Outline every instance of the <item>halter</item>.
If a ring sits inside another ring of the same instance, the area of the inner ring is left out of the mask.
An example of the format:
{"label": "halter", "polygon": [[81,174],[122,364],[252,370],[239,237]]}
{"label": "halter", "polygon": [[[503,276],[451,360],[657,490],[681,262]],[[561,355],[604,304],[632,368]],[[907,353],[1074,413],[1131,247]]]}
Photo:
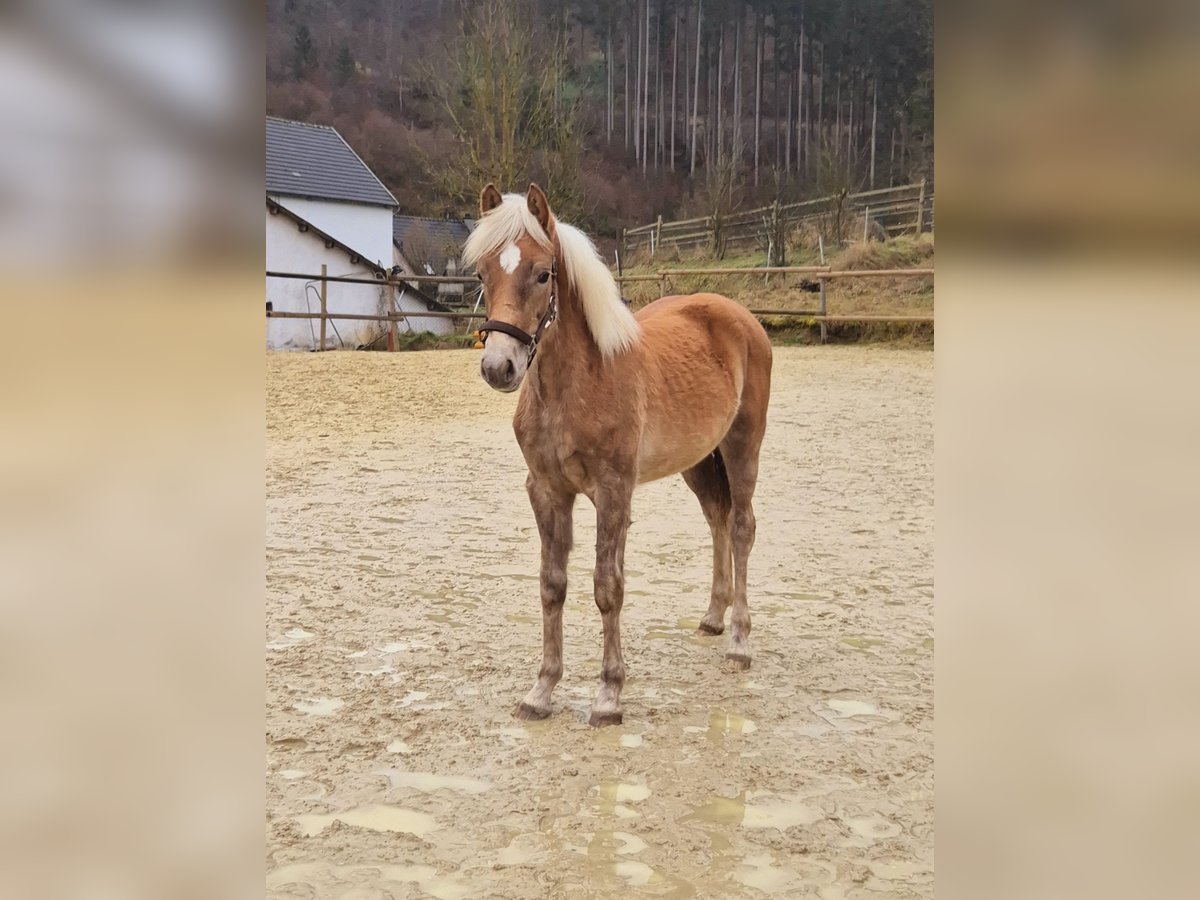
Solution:
{"label": "halter", "polygon": [[557,319],[557,259],[556,257],[552,258],[550,299],[549,304],[532,335],[512,324],[498,320],[486,320],[475,333],[477,340],[476,348],[481,349],[489,332],[501,332],[513,337],[528,347],[527,366],[532,363],[539,343],[547,328]]}

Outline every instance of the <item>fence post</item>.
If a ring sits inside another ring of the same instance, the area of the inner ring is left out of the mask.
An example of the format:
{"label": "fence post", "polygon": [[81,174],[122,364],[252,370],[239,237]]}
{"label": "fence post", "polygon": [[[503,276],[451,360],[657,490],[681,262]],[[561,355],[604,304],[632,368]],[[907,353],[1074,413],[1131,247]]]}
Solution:
{"label": "fence post", "polygon": [[[389,315],[393,316],[397,313],[396,296],[396,284],[390,280],[388,284],[389,300]],[[396,326],[396,320],[392,317],[388,322],[389,352],[395,352]]]}
{"label": "fence post", "polygon": [[[826,295],[827,281],[823,278],[818,278],[821,320],[819,324],[821,343],[824,344],[827,338],[827,328],[825,317],[827,314],[827,293]],[[823,242],[823,236],[819,235],[819,244],[820,262],[822,266],[826,264]]]}
{"label": "fence post", "polygon": [[320,351],[326,350],[327,294],[327,265],[322,263],[321,270],[320,305],[321,307],[320,330]]}
{"label": "fence post", "polygon": [[665,270],[659,269],[659,282],[660,286],[659,293],[660,298],[666,295],[667,275]]}
{"label": "fence post", "polygon": [[624,257],[626,253],[626,240],[627,242],[626,228],[622,226],[618,241],[618,269],[620,272],[620,259]]}
{"label": "fence post", "polygon": [[868,240],[869,207],[867,205],[864,209],[864,218],[863,241],[864,245]]}
{"label": "fence post", "polygon": [[661,235],[663,223],[663,219],[661,213],[657,217],[655,232],[654,246],[652,249],[652,257],[661,247]]}
{"label": "fence post", "polygon": [[925,199],[926,185],[926,179],[923,178],[920,183],[920,187],[917,214],[917,227],[916,231],[918,238],[923,231],[923,216]]}

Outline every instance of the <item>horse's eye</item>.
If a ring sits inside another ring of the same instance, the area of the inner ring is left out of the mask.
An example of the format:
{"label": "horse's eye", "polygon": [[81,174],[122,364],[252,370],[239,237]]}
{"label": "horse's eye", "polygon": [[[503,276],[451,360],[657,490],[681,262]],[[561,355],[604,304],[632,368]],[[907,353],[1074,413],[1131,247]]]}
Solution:
{"label": "horse's eye", "polygon": [[545,284],[549,280],[550,272],[543,272],[537,279],[538,283]]}
{"label": "horse's eye", "polygon": [[482,275],[480,273],[476,273],[476,277],[479,282],[482,283],[483,281]]}

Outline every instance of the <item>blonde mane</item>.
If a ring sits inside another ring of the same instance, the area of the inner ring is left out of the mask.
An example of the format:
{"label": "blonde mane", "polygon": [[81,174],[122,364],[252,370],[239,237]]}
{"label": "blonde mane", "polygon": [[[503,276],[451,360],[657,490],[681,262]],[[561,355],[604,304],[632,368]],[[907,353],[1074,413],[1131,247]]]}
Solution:
{"label": "blonde mane", "polygon": [[[560,249],[559,261],[576,296],[580,299],[588,328],[603,357],[609,357],[628,350],[639,338],[640,328],[632,313],[622,300],[618,286],[591,239],[577,228],[555,219],[555,229]],[[482,258],[498,251],[527,234],[546,250],[553,250],[551,241],[529,208],[525,196],[506,194],[502,203],[484,215],[466,241],[463,253],[463,263],[472,267]]]}

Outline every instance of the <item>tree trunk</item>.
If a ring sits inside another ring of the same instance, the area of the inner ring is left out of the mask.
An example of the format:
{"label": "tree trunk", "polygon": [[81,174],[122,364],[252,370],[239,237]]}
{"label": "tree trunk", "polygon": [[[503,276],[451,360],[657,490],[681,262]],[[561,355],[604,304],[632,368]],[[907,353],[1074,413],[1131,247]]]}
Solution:
{"label": "tree trunk", "polygon": [[739,9],[735,30],[734,97],[733,147],[732,148],[734,170],[740,169],[742,158],[742,103],[741,26],[744,16],[744,11]]}
{"label": "tree trunk", "polygon": [[[625,82],[626,132],[626,149],[628,150],[631,136],[635,152],[635,160],[637,156],[638,139],[637,130],[638,116],[637,109],[637,95],[636,90],[633,96],[633,106],[631,111],[630,102],[629,80],[630,70],[630,49],[633,44],[634,36],[632,30],[627,27]],[[635,90],[640,81],[640,70],[636,61],[634,65],[635,77]],[[639,38],[636,53],[640,55],[640,40]]]}
{"label": "tree trunk", "polygon": [[834,136],[835,157],[839,161],[841,160],[843,144],[843,137],[841,111],[841,75],[839,73],[836,97],[836,110]]}
{"label": "tree trunk", "polygon": [[778,30],[779,26],[776,21],[775,26],[776,32],[772,39],[773,100],[774,149],[773,168],[778,170],[781,157],[780,108]]}
{"label": "tree trunk", "polygon": [[825,82],[826,74],[824,54],[823,48],[822,51],[819,86],[818,91],[817,138],[817,146],[818,158],[816,172],[818,191],[822,186],[822,178],[825,129],[825,123],[823,109],[823,104],[825,92]]}
{"label": "tree trunk", "polygon": [[805,123],[804,130],[805,148],[804,157],[805,175],[811,174],[812,169],[813,145],[813,109],[816,86],[816,71],[813,64],[814,60],[811,34],[807,36],[807,55],[809,59],[809,72],[806,81]]}
{"label": "tree trunk", "polygon": [[716,119],[716,96],[713,91],[716,87],[716,73],[713,69],[713,35],[710,31],[704,38],[704,61],[708,64],[704,69],[704,92],[707,96],[704,106],[704,168],[707,172],[713,168],[713,161],[716,157],[716,131],[721,126]]}
{"label": "tree trunk", "polygon": [[786,111],[786,115],[784,169],[785,174],[789,174],[791,170],[792,126],[792,85],[789,78]]}
{"label": "tree trunk", "polygon": [[853,176],[854,156],[854,116],[855,108],[854,79],[852,73],[849,86],[847,141],[847,174],[848,180],[852,180]]}
{"label": "tree trunk", "polygon": [[795,171],[798,176],[801,171],[801,164],[803,140],[804,82],[803,59],[804,46],[803,41],[803,14],[801,35],[797,40],[795,49],[798,59],[796,90],[796,114],[795,137],[796,142],[795,159]]}
{"label": "tree trunk", "polygon": [[896,130],[894,126],[891,131],[891,145],[889,163],[889,187],[895,186],[895,166],[896,144]]}
{"label": "tree trunk", "polygon": [[697,0],[697,35],[695,51],[696,56],[694,89],[691,141],[690,175],[694,177],[696,165],[698,110],[698,105],[700,74],[700,59],[702,16],[702,0]]}
{"label": "tree trunk", "polygon": [[642,133],[642,155],[641,159],[643,175],[647,173],[647,156],[649,123],[648,112],[649,90],[649,59],[650,37],[649,33],[650,23],[650,0],[646,0],[645,7],[646,11],[644,31],[644,53],[642,97],[642,112],[643,116]]}
{"label": "tree trunk", "polygon": [[724,27],[723,22],[719,29],[718,46],[717,79],[716,83],[717,99],[717,109],[715,122],[716,130],[716,140],[717,144],[716,155],[718,170],[722,166],[724,159],[724,144],[723,137],[724,133],[723,116],[723,61],[724,39]]}
{"label": "tree trunk", "polygon": [[662,135],[662,97],[663,75],[661,62],[662,12],[660,4],[659,14],[655,23],[655,51],[654,55],[655,65],[655,130],[654,165],[656,172],[661,164]]}
{"label": "tree trunk", "polygon": [[875,189],[876,165],[876,151],[878,118],[877,91],[877,79],[873,84],[872,114],[871,135],[870,169],[869,184],[870,189]]}
{"label": "tree trunk", "polygon": [[761,77],[763,46],[762,24],[761,15],[756,20],[756,77],[755,100],[754,151],[754,173],[753,184],[757,187],[759,183],[761,121]]}
{"label": "tree trunk", "polygon": [[669,168],[673,173],[675,166],[675,140],[677,109],[676,105],[678,56],[678,45],[680,26],[679,14],[676,12],[674,24],[674,35],[672,43],[672,53],[673,51],[671,86],[671,115],[670,138],[670,153]]}
{"label": "tree trunk", "polygon": [[611,25],[611,20],[609,23],[606,47],[607,77],[606,120],[606,143],[611,146],[613,118],[613,71]]}

